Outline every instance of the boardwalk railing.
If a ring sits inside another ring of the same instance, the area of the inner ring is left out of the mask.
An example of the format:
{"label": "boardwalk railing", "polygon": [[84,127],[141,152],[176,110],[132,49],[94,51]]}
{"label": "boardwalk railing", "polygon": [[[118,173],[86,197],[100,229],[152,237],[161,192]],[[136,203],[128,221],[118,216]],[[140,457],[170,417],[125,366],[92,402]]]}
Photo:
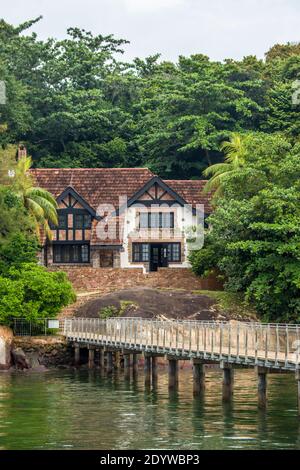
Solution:
{"label": "boardwalk railing", "polygon": [[70,341],[140,351],[172,355],[184,359],[200,358],[208,361],[225,361],[230,363],[253,366],[258,365],[266,367],[290,370],[298,369],[300,358],[300,325],[267,324],[235,322],[167,321],[149,320],[134,318],[115,318],[104,320],[99,319],[73,318],[64,320],[64,333]]}

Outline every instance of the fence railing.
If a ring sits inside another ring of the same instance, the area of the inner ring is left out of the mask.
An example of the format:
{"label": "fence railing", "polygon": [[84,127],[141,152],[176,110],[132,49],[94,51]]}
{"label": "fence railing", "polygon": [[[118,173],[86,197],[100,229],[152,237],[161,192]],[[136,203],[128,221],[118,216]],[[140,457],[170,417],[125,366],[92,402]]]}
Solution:
{"label": "fence railing", "polygon": [[10,326],[13,330],[15,336],[44,336],[59,333],[64,331],[64,319],[43,318],[39,318],[34,320],[29,320],[22,318],[15,318],[11,320]]}
{"label": "fence railing", "polygon": [[292,365],[298,366],[300,358],[300,325],[264,324],[249,322],[231,322],[171,321],[149,320],[133,318],[115,318],[104,320],[98,319],[74,318],[65,320],[64,333],[67,337],[84,341],[101,341],[106,343],[119,344],[129,347],[142,348],[143,350],[169,352],[195,357],[199,356],[210,359],[234,358],[236,362],[248,363],[257,363],[261,360],[265,363]]}

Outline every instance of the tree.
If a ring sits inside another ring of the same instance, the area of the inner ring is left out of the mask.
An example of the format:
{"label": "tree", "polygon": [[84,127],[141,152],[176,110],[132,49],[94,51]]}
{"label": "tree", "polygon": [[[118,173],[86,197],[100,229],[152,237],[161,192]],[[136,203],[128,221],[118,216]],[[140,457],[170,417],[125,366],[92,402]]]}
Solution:
{"label": "tree", "polygon": [[225,153],[225,159],[224,163],[215,164],[209,167],[203,172],[204,176],[211,177],[208,181],[205,187],[205,192],[214,191],[214,200],[222,194],[223,187],[226,183],[226,179],[239,173],[240,170],[245,164],[246,149],[245,142],[246,137],[243,137],[235,132],[231,137],[229,141],[225,141],[222,143],[220,149]]}
{"label": "tree", "polygon": [[62,272],[50,273],[45,268],[32,264],[24,264],[17,268],[12,267],[6,277],[0,277],[0,319],[1,323],[10,324],[13,318],[23,318],[34,321],[38,321],[39,319],[55,317],[62,308],[75,300],[75,294],[71,284],[67,279],[66,274]]}
{"label": "tree", "polygon": [[218,268],[226,279],[225,288],[230,291],[243,293],[246,300],[254,305],[265,321],[300,322],[300,226],[300,152],[299,145],[293,146],[283,137],[258,134],[248,139],[245,146],[245,163],[238,172],[230,174],[224,182],[222,197],[218,198],[216,210],[209,218],[210,228],[205,240],[204,250],[192,253],[190,257],[194,272],[201,275],[213,268]]}
{"label": "tree", "polygon": [[57,210],[57,203],[54,197],[47,191],[42,188],[35,186],[34,178],[29,172],[32,162],[31,157],[21,157],[15,167],[15,175],[12,186],[15,193],[20,199],[27,210],[34,220],[38,235],[41,226],[44,230],[50,240],[52,235],[49,225],[49,221],[56,225],[58,224],[56,208]]}
{"label": "tree", "polygon": [[0,276],[8,271],[11,266],[18,266],[25,262],[37,262],[37,253],[39,245],[38,240],[34,232],[34,225],[26,210],[20,200],[12,191],[9,187],[0,186]]}

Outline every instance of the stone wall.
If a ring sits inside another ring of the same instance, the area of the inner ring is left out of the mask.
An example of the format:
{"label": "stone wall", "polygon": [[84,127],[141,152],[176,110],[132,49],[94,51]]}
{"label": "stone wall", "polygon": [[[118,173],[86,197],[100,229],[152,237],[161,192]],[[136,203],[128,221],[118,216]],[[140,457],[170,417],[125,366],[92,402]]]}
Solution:
{"label": "stone wall", "polygon": [[[155,288],[184,289],[189,291],[200,290],[222,290],[222,284],[215,275],[203,279],[193,274],[189,269],[181,268],[177,268],[167,269],[161,268],[156,272],[144,274],[142,269],[130,269],[103,268],[95,269],[90,267],[70,266],[61,267],[67,274],[77,292],[87,292],[96,291],[100,293],[107,293],[116,290],[132,288],[138,286],[142,286]],[[60,268],[54,266],[49,269],[56,270]]]}

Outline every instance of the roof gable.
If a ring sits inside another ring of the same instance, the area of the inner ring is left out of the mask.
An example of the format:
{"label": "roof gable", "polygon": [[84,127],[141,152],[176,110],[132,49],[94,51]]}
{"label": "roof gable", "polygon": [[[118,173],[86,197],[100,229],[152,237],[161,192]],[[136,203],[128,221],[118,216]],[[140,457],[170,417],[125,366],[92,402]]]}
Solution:
{"label": "roof gable", "polygon": [[96,213],[94,209],[71,187],[67,187],[57,198],[57,202],[60,206],[61,203],[61,208],[77,208],[79,204],[79,206],[84,209],[88,212],[89,212],[92,217],[96,217]]}
{"label": "roof gable", "polygon": [[164,203],[171,204],[177,203],[183,206],[188,203],[167,184],[158,176],[154,176],[128,200],[128,208],[135,203],[141,203],[147,205],[151,204],[151,205]]}

